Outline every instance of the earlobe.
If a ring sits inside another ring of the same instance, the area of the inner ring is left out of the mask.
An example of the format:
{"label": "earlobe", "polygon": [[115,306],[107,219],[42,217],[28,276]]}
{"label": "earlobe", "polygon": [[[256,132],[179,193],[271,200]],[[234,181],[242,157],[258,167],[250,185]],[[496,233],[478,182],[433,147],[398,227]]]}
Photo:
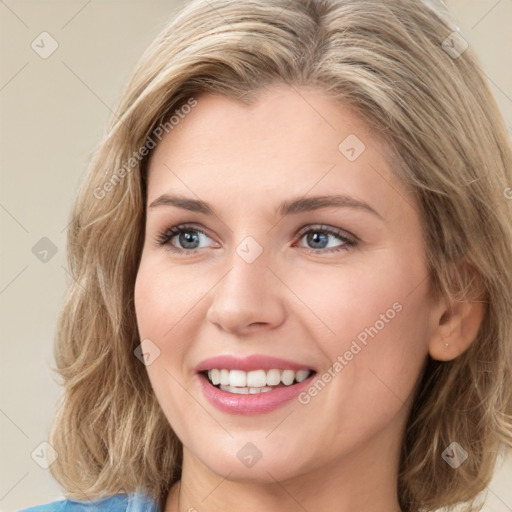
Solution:
{"label": "earlobe", "polygon": [[476,337],[484,315],[485,307],[485,303],[481,301],[475,301],[471,302],[454,302],[449,304],[443,311],[438,320],[431,337],[429,344],[429,354],[434,360],[447,361],[454,359],[467,350]]}

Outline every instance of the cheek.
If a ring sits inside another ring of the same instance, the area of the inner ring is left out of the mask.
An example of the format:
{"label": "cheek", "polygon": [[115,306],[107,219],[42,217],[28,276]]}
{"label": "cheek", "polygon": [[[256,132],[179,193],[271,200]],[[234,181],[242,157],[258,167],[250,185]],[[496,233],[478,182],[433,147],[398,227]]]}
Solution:
{"label": "cheek", "polygon": [[190,303],[194,298],[197,303],[197,297],[191,297],[187,288],[183,288],[187,283],[183,272],[170,272],[168,265],[164,272],[162,263],[143,254],[135,283],[134,300],[140,340],[150,340],[152,349],[159,353],[150,364],[146,365],[146,370],[156,397],[169,423],[175,432],[180,433],[186,432],[183,416],[179,411],[188,411],[186,421],[201,419],[193,417],[198,413],[191,395],[185,389],[190,384],[183,380],[182,365],[191,337],[185,330],[190,326],[189,321],[195,315]]}
{"label": "cheek", "polygon": [[357,255],[345,265],[334,266],[319,265],[314,268],[292,269],[284,274],[283,279],[295,293],[300,301],[290,297],[290,314],[299,317],[305,327],[314,333],[314,337],[331,356],[349,348],[351,340],[358,338],[363,342],[372,338],[379,339],[390,336],[395,339],[393,346],[397,350],[412,346],[405,337],[413,335],[417,338],[425,329],[426,323],[419,325],[418,322],[426,322],[427,294],[426,270],[419,255],[415,258],[407,258],[410,252],[387,249],[362,256],[360,262]]}
{"label": "cheek", "polygon": [[179,318],[183,315],[185,308],[180,305],[184,302],[184,293],[176,293],[176,289],[180,289],[178,283],[171,284],[172,279],[168,271],[163,272],[162,267],[154,259],[143,255],[135,283],[134,296],[135,308],[140,339],[159,354],[146,368],[154,388],[158,395],[158,389],[163,385],[168,386],[172,384],[171,374],[176,373],[170,364],[174,365],[179,363],[181,349],[179,344],[169,345],[169,339],[176,339],[175,332],[185,324],[179,324]]}
{"label": "cheek", "polygon": [[203,290],[207,283],[197,279],[191,279],[186,269],[178,266],[172,266],[166,261],[165,256],[147,256],[143,254],[135,283],[134,298],[138,325],[141,338],[152,336],[161,341],[170,337],[173,330],[177,327],[182,328],[194,314],[194,310],[207,289]]}
{"label": "cheek", "polygon": [[[295,279],[290,286],[300,297],[304,297],[308,308],[300,316],[310,336],[324,355],[325,365],[322,369],[330,391],[325,392],[325,399],[334,405],[333,410],[340,411],[340,415],[348,420],[346,428],[361,428],[361,422],[390,418],[401,408],[414,388],[428,353],[428,287],[421,255],[414,259],[412,252],[398,254],[389,250],[388,254],[380,253],[371,264],[365,264],[361,269],[344,267],[320,269],[315,275],[315,279]],[[361,419],[357,421],[346,411],[347,403],[355,414],[361,413]],[[319,405],[323,402],[323,398],[310,397]],[[368,407],[371,403],[373,415],[368,415]]]}

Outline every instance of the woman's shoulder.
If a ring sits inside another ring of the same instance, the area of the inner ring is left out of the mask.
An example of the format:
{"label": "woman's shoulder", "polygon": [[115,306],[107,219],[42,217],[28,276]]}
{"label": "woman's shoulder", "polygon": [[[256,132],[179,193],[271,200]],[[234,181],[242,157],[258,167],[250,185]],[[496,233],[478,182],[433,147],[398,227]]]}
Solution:
{"label": "woman's shoulder", "polygon": [[140,492],[125,494],[117,494],[103,498],[85,501],[66,499],[29,507],[18,511],[19,512],[93,512],[132,512],[159,512],[156,502],[148,496]]}

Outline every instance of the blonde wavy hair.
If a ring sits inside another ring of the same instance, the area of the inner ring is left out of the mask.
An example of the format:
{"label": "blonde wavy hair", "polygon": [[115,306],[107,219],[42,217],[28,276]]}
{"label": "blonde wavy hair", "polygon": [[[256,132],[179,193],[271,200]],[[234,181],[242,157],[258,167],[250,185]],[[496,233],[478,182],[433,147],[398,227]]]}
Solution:
{"label": "blonde wavy hair", "polygon": [[[506,128],[473,49],[466,47],[445,7],[425,0],[195,0],[187,4],[153,42],[139,61],[101,144],[95,152],[74,207],[68,233],[68,262],[73,277],[59,321],[55,345],[56,369],[65,387],[50,430],[49,441],[59,454],[50,470],[69,498],[88,499],[141,489],[163,504],[171,485],[181,477],[182,447],[157,402],[144,366],[134,353],[140,343],[134,307],[134,284],[144,240],[147,162],[155,129],[193,98],[210,91],[247,104],[257,101],[261,89],[276,83],[313,88],[354,109],[386,141],[395,172],[419,201],[431,280],[437,295],[459,300],[484,300],[485,314],[478,335],[468,350],[451,362],[428,360],[409,418],[403,442],[397,491],[403,512],[429,511],[466,501],[465,510],[480,509],[477,499],[490,481],[499,456],[512,442],[512,214],[511,189],[512,151]],[[440,454],[454,440],[469,452],[469,458],[457,469],[451,469]]]}

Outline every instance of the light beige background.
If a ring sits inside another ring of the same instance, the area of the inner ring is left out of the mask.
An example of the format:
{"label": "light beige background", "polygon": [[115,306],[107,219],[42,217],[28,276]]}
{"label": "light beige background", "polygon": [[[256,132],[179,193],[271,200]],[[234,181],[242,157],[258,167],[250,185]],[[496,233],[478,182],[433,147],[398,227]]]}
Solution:
{"label": "light beige background", "polygon": [[[7,512],[61,498],[60,489],[47,470],[36,464],[31,455],[45,438],[60,390],[49,367],[54,365],[52,346],[56,321],[65,289],[70,278],[65,269],[65,231],[73,198],[88,161],[134,64],[144,49],[183,2],[89,0],[82,1],[26,1],[0,0],[0,169],[1,173],[0,212],[1,248],[0,307],[2,318],[2,352],[0,380],[0,511]],[[512,133],[512,0],[448,0],[449,5],[464,36],[477,51],[509,128]],[[487,512],[512,512],[512,460],[511,456],[498,471],[490,487],[485,508]],[[43,31],[50,33],[60,46],[49,58],[43,60],[31,47],[31,42]],[[33,254],[32,248],[43,237],[50,239],[58,252],[44,263]]]}

